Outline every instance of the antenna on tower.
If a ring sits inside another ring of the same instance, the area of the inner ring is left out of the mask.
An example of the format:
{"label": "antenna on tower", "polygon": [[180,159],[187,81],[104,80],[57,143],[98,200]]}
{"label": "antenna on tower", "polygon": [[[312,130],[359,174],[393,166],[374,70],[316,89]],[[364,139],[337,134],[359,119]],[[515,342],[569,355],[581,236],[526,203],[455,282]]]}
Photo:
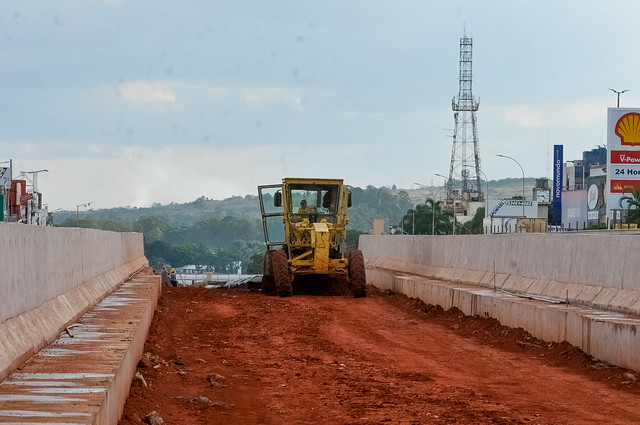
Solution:
{"label": "antenna on tower", "polygon": [[479,102],[474,99],[472,92],[472,38],[464,36],[460,40],[459,96],[452,99],[452,109],[454,113],[455,130],[454,128],[449,178],[447,182],[447,198],[451,205],[447,205],[447,209],[456,213],[460,207],[465,208],[460,204],[472,201],[483,201],[484,197],[481,190],[481,175],[476,112],[479,107]]}

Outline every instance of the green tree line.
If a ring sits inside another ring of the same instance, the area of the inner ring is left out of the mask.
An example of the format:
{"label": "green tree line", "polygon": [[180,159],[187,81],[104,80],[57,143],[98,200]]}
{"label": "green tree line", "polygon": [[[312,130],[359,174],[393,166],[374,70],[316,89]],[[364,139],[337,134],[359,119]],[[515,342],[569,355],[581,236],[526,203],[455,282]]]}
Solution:
{"label": "green tree line", "polygon": [[133,221],[99,220],[90,217],[79,220],[70,217],[60,226],[69,227],[82,227],[121,232],[141,232],[144,237],[145,254],[151,266],[160,267],[164,264],[174,267],[178,267],[190,264],[207,266],[220,273],[235,273],[239,270],[246,273],[260,273],[262,270],[248,270],[252,256],[258,254],[261,258],[265,249],[261,220],[233,217],[218,218],[210,214],[202,214],[191,227],[175,223],[166,218],[157,216],[143,217]]}
{"label": "green tree line", "polygon": [[463,224],[458,222],[454,223],[453,214],[444,210],[442,202],[429,198],[423,203],[417,204],[414,208],[410,208],[403,217],[400,224],[400,229],[397,229],[396,234],[433,235],[437,235],[452,234],[455,224],[455,234],[483,234],[483,220],[485,212],[485,208],[479,208],[476,212],[472,220]]}

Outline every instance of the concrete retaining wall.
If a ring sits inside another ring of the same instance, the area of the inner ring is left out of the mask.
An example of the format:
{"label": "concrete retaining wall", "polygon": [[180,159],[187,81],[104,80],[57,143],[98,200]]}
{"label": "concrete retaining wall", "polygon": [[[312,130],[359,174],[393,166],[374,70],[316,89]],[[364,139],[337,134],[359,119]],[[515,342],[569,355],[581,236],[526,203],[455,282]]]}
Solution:
{"label": "concrete retaining wall", "polygon": [[513,292],[560,299],[586,306],[627,313],[640,314],[640,263],[637,259],[637,254],[640,250],[640,236],[631,234],[604,232],[600,233],[518,234],[451,236],[361,236],[360,244],[369,268],[373,267],[399,271],[456,282],[469,283]]}
{"label": "concrete retaining wall", "polygon": [[368,283],[398,292],[444,308],[456,307],[466,314],[494,317],[506,326],[521,327],[544,341],[566,341],[598,359],[640,372],[640,276],[640,263],[637,259],[640,243],[638,235],[600,233],[595,234],[520,234],[465,236],[361,236],[360,246],[365,258]]}
{"label": "concrete retaining wall", "polygon": [[97,303],[137,270],[148,264],[145,257],[142,234],[109,232],[88,229],[44,227],[6,223],[0,223],[0,306],[0,380],[26,359],[50,342],[69,324]]}

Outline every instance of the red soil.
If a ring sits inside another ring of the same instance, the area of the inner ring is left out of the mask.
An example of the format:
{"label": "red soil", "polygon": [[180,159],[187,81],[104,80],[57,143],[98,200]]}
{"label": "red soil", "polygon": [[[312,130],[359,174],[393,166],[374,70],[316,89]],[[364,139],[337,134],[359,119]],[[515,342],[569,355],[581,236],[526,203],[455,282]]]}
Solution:
{"label": "red soil", "polygon": [[169,424],[427,424],[640,424],[640,380],[635,372],[599,363],[571,345],[542,342],[520,329],[508,329],[492,319],[466,316],[454,309],[447,311],[370,287],[368,298],[297,295],[286,299],[240,290],[213,290],[186,287],[164,288],[139,367],[148,387],[134,381],[120,425],[142,422],[147,414],[155,410]]}

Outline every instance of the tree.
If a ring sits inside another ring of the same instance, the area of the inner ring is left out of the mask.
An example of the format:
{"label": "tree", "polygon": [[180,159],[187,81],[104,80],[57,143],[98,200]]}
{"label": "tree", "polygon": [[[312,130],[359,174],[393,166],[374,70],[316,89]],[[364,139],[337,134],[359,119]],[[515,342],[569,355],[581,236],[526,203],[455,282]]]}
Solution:
{"label": "tree", "polygon": [[145,255],[149,261],[150,265],[154,266],[159,267],[164,264],[171,264],[170,260],[173,256],[173,247],[169,244],[163,241],[156,241],[149,243],[145,241]]}
{"label": "tree", "polygon": [[428,198],[425,203],[416,205],[415,209],[409,209],[402,219],[402,226],[405,233],[410,234],[445,234],[451,232],[452,227],[450,214],[441,210],[442,202]]}
{"label": "tree", "polygon": [[366,233],[357,230],[347,229],[346,232],[346,241],[345,241],[347,246],[357,246],[359,242],[359,236]]}
{"label": "tree", "polygon": [[250,256],[249,262],[246,267],[246,274],[263,274],[263,269],[264,253],[256,253]]}
{"label": "tree", "polygon": [[484,233],[484,228],[483,224],[485,212],[485,208],[481,206],[476,212],[474,216],[467,226],[472,234],[480,234]]}
{"label": "tree", "polygon": [[628,187],[624,190],[631,195],[625,195],[620,198],[620,202],[621,206],[624,201],[627,201],[627,223],[635,223],[640,225],[640,189],[634,188],[632,187]]}
{"label": "tree", "polygon": [[165,232],[171,227],[163,217],[149,217],[142,217],[136,221],[133,227],[135,231],[143,233],[147,243],[163,240]]}

